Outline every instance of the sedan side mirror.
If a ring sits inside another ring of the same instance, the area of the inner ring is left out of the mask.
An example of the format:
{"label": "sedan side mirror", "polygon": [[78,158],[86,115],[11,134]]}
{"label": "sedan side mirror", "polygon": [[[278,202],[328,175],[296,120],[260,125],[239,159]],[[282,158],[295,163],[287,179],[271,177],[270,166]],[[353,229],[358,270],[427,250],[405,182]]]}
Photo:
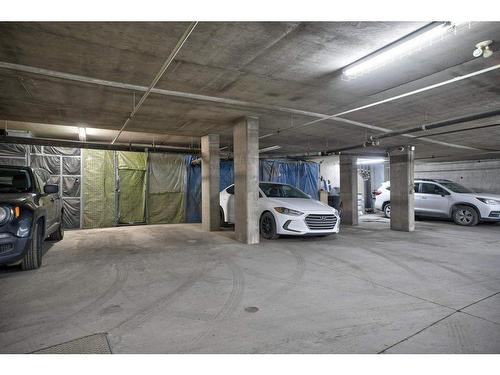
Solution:
{"label": "sedan side mirror", "polygon": [[55,184],[46,184],[44,187],[44,193],[47,194],[55,194],[59,192],[59,186]]}

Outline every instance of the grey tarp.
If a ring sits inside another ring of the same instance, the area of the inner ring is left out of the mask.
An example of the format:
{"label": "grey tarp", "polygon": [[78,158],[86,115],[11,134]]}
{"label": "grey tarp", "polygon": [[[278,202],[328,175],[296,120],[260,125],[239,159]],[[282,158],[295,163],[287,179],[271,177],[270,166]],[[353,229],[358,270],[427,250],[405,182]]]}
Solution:
{"label": "grey tarp", "polygon": [[74,177],[64,176],[62,182],[63,197],[80,197],[80,177]]}
{"label": "grey tarp", "polygon": [[25,158],[9,157],[0,157],[0,165],[19,166],[25,166],[27,165],[26,160]]}
{"label": "grey tarp", "polygon": [[187,177],[185,161],[184,155],[169,154],[149,153],[148,183],[149,187],[148,202],[148,223],[152,224],[165,223],[180,223],[185,221],[185,201]]}
{"label": "grey tarp", "polygon": [[71,229],[80,227],[80,199],[68,199],[64,198],[63,201],[63,208],[64,206],[63,214],[63,220],[65,228]]}
{"label": "grey tarp", "polygon": [[145,209],[147,154],[138,152],[130,152],[118,151],[117,154],[119,185],[119,222],[128,224],[145,222]]}
{"label": "grey tarp", "polygon": [[22,157],[26,155],[26,150],[27,150],[26,146],[17,144],[12,144],[0,143],[0,155],[3,156],[13,156]]}
{"label": "grey tarp", "polygon": [[31,155],[31,167],[41,168],[46,170],[52,175],[61,175],[60,156],[47,156]]}
{"label": "grey tarp", "polygon": [[57,147],[50,146],[43,146],[43,152],[44,154],[63,155],[80,155],[80,149],[78,148]]}
{"label": "grey tarp", "polygon": [[83,202],[83,228],[94,228],[114,226],[116,209],[115,204],[115,181],[113,151],[97,150],[89,150],[85,149],[83,152],[83,157],[84,175],[82,192]]}
{"label": "grey tarp", "polygon": [[62,164],[63,172],[61,172],[65,175],[80,175],[80,160],[82,160],[78,157],[62,157]]}

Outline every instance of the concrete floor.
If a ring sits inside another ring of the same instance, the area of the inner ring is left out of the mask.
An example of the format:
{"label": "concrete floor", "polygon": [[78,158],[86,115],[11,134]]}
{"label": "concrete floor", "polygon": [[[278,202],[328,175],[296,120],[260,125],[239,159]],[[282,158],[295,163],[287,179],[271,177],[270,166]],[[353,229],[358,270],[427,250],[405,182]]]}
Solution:
{"label": "concrete floor", "polygon": [[50,245],[41,270],[23,273],[9,268],[0,270],[0,352],[28,352],[99,332],[107,333],[113,353],[494,353],[500,353],[500,225],[481,225],[471,228],[462,228],[446,222],[418,222],[414,234],[389,231],[387,220],[368,215],[358,228],[343,228],[338,236],[319,238],[284,238],[251,246],[240,244],[233,240],[233,232],[203,233],[199,225],[162,225],[67,232],[63,242]]}

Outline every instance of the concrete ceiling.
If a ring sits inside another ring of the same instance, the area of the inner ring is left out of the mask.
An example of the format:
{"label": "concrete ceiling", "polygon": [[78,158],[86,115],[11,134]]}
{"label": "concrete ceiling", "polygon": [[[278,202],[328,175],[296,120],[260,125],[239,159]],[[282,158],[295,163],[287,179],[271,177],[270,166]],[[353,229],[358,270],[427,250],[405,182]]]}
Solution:
{"label": "concrete ceiling", "polygon": [[[277,110],[276,106],[328,115],[355,108],[499,64],[500,51],[488,59],[472,57],[473,45],[488,38],[500,45],[500,23],[472,23],[434,45],[353,80],[343,80],[341,74],[343,67],[423,27],[427,23],[409,22],[340,22],[318,23],[238,22],[200,22],[156,87],[160,89],[182,92],[184,97],[152,93],[119,140],[127,143],[132,139],[166,144],[191,146],[194,138],[210,133],[221,133],[223,144],[231,144],[232,124],[239,116],[250,115],[260,117],[260,134],[280,133],[261,139],[261,148],[280,144],[279,155],[301,154],[355,145],[383,132],[369,127],[328,120],[294,130],[289,128],[317,119],[317,117]],[[95,23],[52,22],[48,23],[0,23],[0,62],[15,64],[132,85],[148,86],[189,24],[173,22],[149,23]],[[34,123],[37,135],[54,137],[58,132],[46,124],[77,126],[108,130],[93,139],[108,141],[122,125],[130,112],[142,93],[129,87],[111,87],[0,67],[0,119]],[[469,114],[500,108],[500,68],[474,77],[394,101],[347,114],[343,118],[389,130],[395,130]],[[500,127],[489,127],[473,131],[449,133],[427,138],[394,137],[383,141],[378,149],[362,149],[363,152],[377,152],[404,144],[415,144],[418,158],[445,156],[466,160],[473,154],[500,150]],[[256,103],[251,105],[219,103],[191,98],[191,94]],[[499,122],[499,117],[445,128],[455,130]],[[60,131],[59,138],[69,138],[68,132]],[[9,128],[23,127],[18,123],[10,122]]]}

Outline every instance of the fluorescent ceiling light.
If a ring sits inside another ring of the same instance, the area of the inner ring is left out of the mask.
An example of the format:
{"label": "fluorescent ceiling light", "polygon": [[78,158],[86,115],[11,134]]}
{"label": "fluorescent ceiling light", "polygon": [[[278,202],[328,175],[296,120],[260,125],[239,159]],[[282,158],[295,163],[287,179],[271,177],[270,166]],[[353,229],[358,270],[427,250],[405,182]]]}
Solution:
{"label": "fluorescent ceiling light", "polygon": [[281,146],[277,145],[273,145],[275,146],[272,146],[265,148],[259,150],[259,153],[262,153],[271,151],[276,150],[281,148]]}
{"label": "fluorescent ceiling light", "polygon": [[358,62],[351,65],[343,70],[343,73],[346,78],[351,79],[359,76],[365,73],[376,69],[389,63],[402,58],[430,45],[443,37],[449,32],[453,31],[460,23],[445,22],[440,24],[409,39],[403,42],[387,48],[386,50],[367,57]]}
{"label": "fluorescent ceiling light", "polygon": [[377,164],[384,163],[386,160],[383,158],[373,158],[361,159],[361,158],[357,160],[357,165],[364,165]]}
{"label": "fluorescent ceiling light", "polygon": [[85,142],[86,140],[86,129],[83,127],[79,127],[78,129],[78,133],[79,139],[81,142]]}

